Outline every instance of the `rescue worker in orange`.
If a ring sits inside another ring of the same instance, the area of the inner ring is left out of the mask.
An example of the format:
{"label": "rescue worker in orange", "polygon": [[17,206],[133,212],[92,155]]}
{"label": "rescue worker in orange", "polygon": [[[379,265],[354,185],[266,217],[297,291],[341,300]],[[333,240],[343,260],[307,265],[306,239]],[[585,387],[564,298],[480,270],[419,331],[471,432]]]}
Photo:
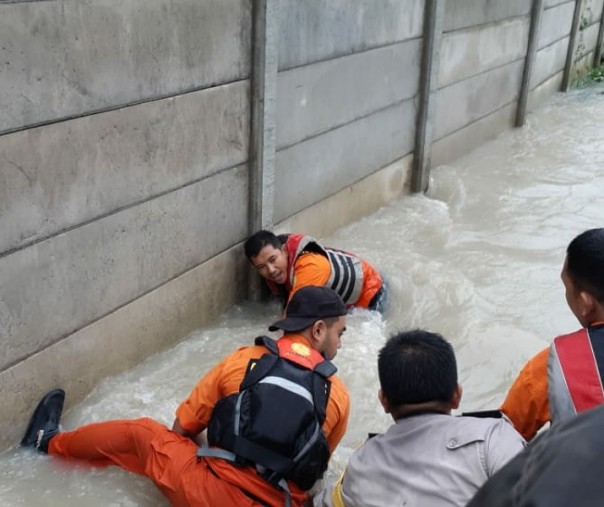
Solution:
{"label": "rescue worker in orange", "polygon": [[585,231],[572,240],[568,247],[561,275],[566,291],[567,305],[583,327],[575,332],[555,338],[552,344],[528,361],[511,387],[503,404],[500,409],[511,421],[519,432],[528,440],[532,439],[540,428],[548,422],[556,423],[584,411],[604,403],[603,379],[604,369],[604,227]]}
{"label": "rescue worker in orange", "polygon": [[[241,348],[223,360],[202,378],[185,401],[178,407],[172,430],[149,418],[111,421],[87,425],[73,431],[60,432],[58,426],[65,394],[61,389],[52,390],[38,404],[21,444],[55,456],[83,460],[100,465],[113,464],[150,478],[174,506],[214,507],[219,506],[302,506],[307,499],[307,491],[327,468],[327,461],[344,434],[349,414],[349,395],[344,385],[334,373],[336,369],[331,362],[341,344],[347,310],[340,297],[332,290],[322,287],[306,287],[296,293],[287,307],[285,318],[273,324],[269,330],[283,329],[284,336],[276,341],[266,337],[257,337],[255,345]],[[206,428],[210,446],[200,447],[195,440]]]}
{"label": "rescue worker in orange", "polygon": [[281,299],[284,305],[299,288],[310,285],[330,287],[338,293],[349,308],[353,306],[373,310],[383,311],[386,297],[386,287],[380,273],[366,261],[351,253],[323,246],[312,237],[301,234],[283,234],[278,236],[269,231],[261,230],[251,236],[245,243],[244,248],[247,259],[266,282],[272,293]]}

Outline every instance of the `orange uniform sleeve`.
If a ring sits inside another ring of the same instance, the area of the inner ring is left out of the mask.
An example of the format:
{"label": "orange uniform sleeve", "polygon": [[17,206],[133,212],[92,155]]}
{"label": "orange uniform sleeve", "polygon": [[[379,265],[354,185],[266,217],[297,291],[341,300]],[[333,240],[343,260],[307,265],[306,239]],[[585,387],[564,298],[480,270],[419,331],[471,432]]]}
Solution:
{"label": "orange uniform sleeve", "polygon": [[534,437],[539,429],[551,419],[549,406],[547,376],[547,365],[549,354],[549,348],[546,348],[531,359],[523,368],[511,387],[501,407],[501,411],[509,418],[518,432],[528,441]]}
{"label": "orange uniform sleeve", "polygon": [[367,308],[375,295],[381,288],[383,283],[381,275],[378,270],[366,261],[365,260],[361,260],[363,268],[363,278],[364,280],[362,292],[358,300],[354,305],[361,308]]}
{"label": "orange uniform sleeve", "polygon": [[294,265],[294,279],[292,289],[289,294],[289,300],[292,296],[298,289],[307,286],[325,286],[328,282],[331,271],[330,263],[327,258],[323,255],[315,253],[307,253],[300,256],[296,261]]}
{"label": "orange uniform sleeve", "polygon": [[189,433],[196,434],[204,430],[209,422],[215,405],[221,398],[238,392],[248,364],[251,359],[260,357],[267,350],[262,347],[243,347],[225,358],[207,373],[195,386],[187,399],[183,401],[177,409],[176,416],[181,426]]}
{"label": "orange uniform sleeve", "polygon": [[325,421],[322,427],[326,435],[329,445],[330,455],[335,449],[340,442],[344,435],[347,427],[350,409],[350,401],[348,392],[340,378],[333,376],[329,400],[326,410],[326,416]]}

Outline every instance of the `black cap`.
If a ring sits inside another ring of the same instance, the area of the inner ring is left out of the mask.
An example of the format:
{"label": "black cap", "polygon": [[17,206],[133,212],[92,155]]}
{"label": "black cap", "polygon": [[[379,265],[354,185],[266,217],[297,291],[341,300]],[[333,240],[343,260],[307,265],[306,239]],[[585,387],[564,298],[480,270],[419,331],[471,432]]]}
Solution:
{"label": "black cap", "polygon": [[305,286],[296,291],[290,300],[286,308],[286,317],[283,319],[272,324],[268,329],[273,332],[279,329],[286,331],[299,331],[305,329],[318,320],[333,317],[343,316],[347,313],[347,309],[342,299],[336,292],[331,289],[326,287],[310,286]]}

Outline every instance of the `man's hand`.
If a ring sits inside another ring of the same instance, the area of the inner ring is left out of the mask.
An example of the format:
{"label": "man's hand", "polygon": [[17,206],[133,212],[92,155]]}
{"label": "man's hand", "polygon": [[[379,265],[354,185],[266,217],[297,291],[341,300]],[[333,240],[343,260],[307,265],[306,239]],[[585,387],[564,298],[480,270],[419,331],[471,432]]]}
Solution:
{"label": "man's hand", "polygon": [[185,428],[184,429],[177,418],[173,422],[172,431],[173,431],[192,440],[199,446],[207,445],[207,434],[206,429],[196,434],[189,433]]}

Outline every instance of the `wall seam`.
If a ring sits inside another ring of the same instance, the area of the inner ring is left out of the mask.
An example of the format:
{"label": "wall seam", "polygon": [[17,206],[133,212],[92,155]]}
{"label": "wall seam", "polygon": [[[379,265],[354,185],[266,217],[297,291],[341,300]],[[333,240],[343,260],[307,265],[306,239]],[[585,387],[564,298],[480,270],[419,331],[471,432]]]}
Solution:
{"label": "wall seam", "polygon": [[123,103],[102,108],[95,109],[80,113],[63,116],[56,118],[42,121],[4,130],[0,130],[0,137],[6,135],[29,130],[41,127],[64,123],[92,116],[116,111],[140,105],[172,99],[190,94],[222,87],[246,82],[250,78],[244,78],[217,84],[212,84],[204,86],[185,90],[176,94],[172,93],[164,95]]}
{"label": "wall seam", "polygon": [[0,260],[5,257],[25,249],[43,242],[48,241],[58,236],[86,226],[106,218],[170,194],[227,172],[245,166],[248,161],[242,161],[230,166],[220,169],[209,174],[175,187],[163,191],[127,204],[73,225],[66,227],[45,236],[28,242],[0,253]]}
{"label": "wall seam", "polygon": [[321,136],[345,127],[357,122],[368,118],[374,115],[396,107],[406,102],[412,101],[416,98],[417,94],[413,95],[374,110],[370,112],[346,121],[342,123],[338,123],[311,135],[303,138],[298,141],[286,144],[277,148],[277,153]]}

